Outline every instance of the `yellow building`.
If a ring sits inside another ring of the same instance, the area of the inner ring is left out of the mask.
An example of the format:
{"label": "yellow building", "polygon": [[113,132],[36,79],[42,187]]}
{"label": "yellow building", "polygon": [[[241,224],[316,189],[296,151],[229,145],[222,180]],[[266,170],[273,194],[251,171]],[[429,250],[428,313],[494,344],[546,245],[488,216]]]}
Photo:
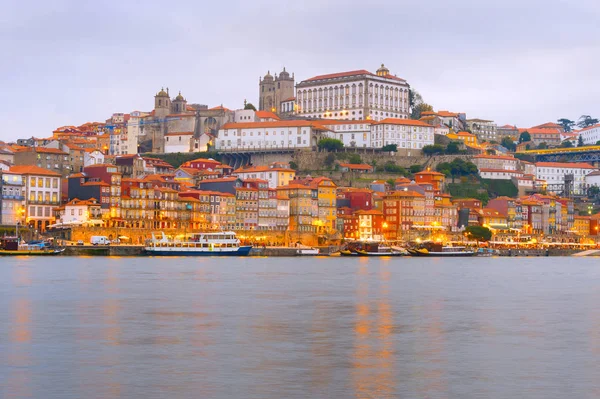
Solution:
{"label": "yellow building", "polygon": [[503,230],[508,228],[507,217],[503,214],[495,209],[489,208],[484,208],[478,211],[480,216],[480,224],[485,227],[496,229]]}
{"label": "yellow building", "polygon": [[452,140],[459,140],[465,143],[465,145],[474,146],[478,146],[477,140],[477,136],[473,134],[469,133],[465,131],[460,131],[462,132],[455,133],[451,133],[446,136],[447,137]]}
{"label": "yellow building", "polygon": [[573,230],[575,230],[578,235],[583,236],[588,236],[590,231],[590,216],[574,216],[574,223]]}
{"label": "yellow building", "polygon": [[332,231],[336,229],[337,211],[336,206],[337,200],[336,198],[337,188],[336,184],[330,179],[325,177],[320,177],[312,180],[309,185],[312,189],[317,191],[318,215],[318,219],[315,221],[319,231],[322,227],[326,233],[326,231]]}

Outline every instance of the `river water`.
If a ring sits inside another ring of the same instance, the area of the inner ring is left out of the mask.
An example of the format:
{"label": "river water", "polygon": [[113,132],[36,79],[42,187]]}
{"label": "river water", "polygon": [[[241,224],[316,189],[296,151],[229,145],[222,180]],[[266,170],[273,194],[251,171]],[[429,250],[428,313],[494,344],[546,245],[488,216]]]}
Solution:
{"label": "river water", "polygon": [[600,398],[600,260],[592,258],[505,258],[439,259],[407,258],[374,259],[320,258],[55,258],[0,258],[0,398],[374,398]]}

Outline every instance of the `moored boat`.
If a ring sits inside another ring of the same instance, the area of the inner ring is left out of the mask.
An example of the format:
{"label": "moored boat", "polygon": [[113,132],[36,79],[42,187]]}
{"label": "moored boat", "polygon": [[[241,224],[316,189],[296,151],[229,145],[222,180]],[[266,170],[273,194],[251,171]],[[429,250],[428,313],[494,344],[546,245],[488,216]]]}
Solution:
{"label": "moored boat", "polygon": [[408,252],[411,256],[436,257],[468,257],[475,256],[476,252],[465,247],[455,246],[443,246],[438,243],[425,243],[418,247],[409,249]]}
{"label": "moored boat", "polygon": [[403,256],[404,253],[393,249],[387,246],[382,245],[378,242],[356,242],[349,245],[348,248],[340,251],[340,255],[345,256],[383,257],[394,256]]}
{"label": "moored boat", "polygon": [[157,256],[248,256],[253,246],[241,246],[240,240],[236,236],[235,232],[228,231],[226,232],[210,232],[194,233],[186,237],[182,240],[172,240],[167,238],[163,232],[161,232],[161,238],[157,238],[152,233],[152,239],[148,241],[144,249],[146,255]]}
{"label": "moored boat", "polygon": [[317,248],[309,247],[305,247],[307,248],[299,248],[296,250],[296,254],[299,256],[315,256],[320,254],[320,250]]}
{"label": "moored boat", "polygon": [[0,256],[49,256],[58,255],[64,252],[64,248],[56,248],[48,246],[45,242],[41,241],[28,244],[20,241],[17,237],[4,237],[0,239]]}

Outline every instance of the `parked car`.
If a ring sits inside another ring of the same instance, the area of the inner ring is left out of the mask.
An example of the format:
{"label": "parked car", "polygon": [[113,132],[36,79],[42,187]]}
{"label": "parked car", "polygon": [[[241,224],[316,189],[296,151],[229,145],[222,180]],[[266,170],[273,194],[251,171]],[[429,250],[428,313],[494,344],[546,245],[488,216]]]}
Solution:
{"label": "parked car", "polygon": [[84,241],[82,240],[78,240],[76,244],[77,245],[84,245]]}

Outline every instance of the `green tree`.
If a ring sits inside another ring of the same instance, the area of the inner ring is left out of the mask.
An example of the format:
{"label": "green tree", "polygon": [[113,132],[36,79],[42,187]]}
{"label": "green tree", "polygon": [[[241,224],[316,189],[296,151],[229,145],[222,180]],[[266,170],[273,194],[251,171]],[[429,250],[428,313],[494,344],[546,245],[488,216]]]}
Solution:
{"label": "green tree", "polygon": [[525,131],[521,133],[519,137],[519,143],[527,142],[531,141],[531,136],[529,132]]}
{"label": "green tree", "polygon": [[423,155],[424,154],[430,156],[437,154],[443,154],[445,150],[443,146],[439,144],[435,144],[433,145],[427,145],[422,148]]}
{"label": "green tree", "polygon": [[382,147],[382,151],[387,152],[397,152],[397,144],[389,144]]}
{"label": "green tree", "polygon": [[537,149],[547,149],[548,147],[547,143],[543,142],[541,142],[537,147]]}
{"label": "green tree", "polygon": [[509,137],[503,137],[501,141],[501,145],[509,150],[514,152],[516,149],[516,145],[513,140]]}
{"label": "green tree", "polygon": [[564,148],[570,148],[574,146],[572,142],[569,140],[565,140],[565,141],[561,143],[561,147]]}
{"label": "green tree", "polygon": [[318,143],[318,148],[321,150],[325,150],[330,152],[333,151],[337,151],[341,150],[344,146],[342,141],[337,139],[331,138],[322,138]]}
{"label": "green tree", "polygon": [[436,171],[443,174],[447,177],[450,177],[451,175],[451,164],[448,162],[441,162],[443,163],[439,163],[436,167]]}
{"label": "green tree", "polygon": [[359,154],[354,153],[349,156],[348,160],[350,164],[361,164],[362,162],[362,160]]}
{"label": "green tree", "polygon": [[490,229],[486,227],[480,226],[468,226],[465,230],[466,235],[469,239],[473,239],[477,241],[489,241],[492,237],[492,233]]}
{"label": "green tree", "polygon": [[526,145],[526,150],[530,150],[531,149],[531,145],[529,144]]}
{"label": "green tree", "polygon": [[246,103],[244,107],[244,110],[252,110],[257,111],[255,107],[252,103]]}
{"label": "green tree", "polygon": [[422,103],[417,105],[416,105],[413,109],[411,113],[411,119],[417,120],[421,118],[423,112],[429,112],[433,111],[433,107],[430,105],[426,103]]}
{"label": "green tree", "polygon": [[600,187],[599,187],[595,185],[588,188],[587,196],[591,198],[597,197],[600,193]]}
{"label": "green tree", "polygon": [[455,142],[450,142],[446,147],[446,154],[452,155],[453,154],[457,154],[460,152],[459,147],[459,143]]}
{"label": "green tree", "polygon": [[599,121],[597,118],[593,118],[589,115],[582,115],[579,119],[577,125],[578,127],[583,128],[591,126],[599,123]]}
{"label": "green tree", "polygon": [[294,161],[290,161],[289,164],[291,169],[292,169],[297,171],[298,169],[298,164]]}
{"label": "green tree", "polygon": [[571,132],[574,126],[575,126],[575,122],[566,118],[562,118],[558,120],[557,121],[563,128],[565,132]]}
{"label": "green tree", "polygon": [[411,165],[409,169],[410,173],[413,174],[421,172],[423,169],[422,165],[416,164],[415,165]]}
{"label": "green tree", "polygon": [[408,175],[406,169],[402,167],[397,165],[392,161],[387,161],[382,169],[386,172],[402,174],[404,176]]}
{"label": "green tree", "polygon": [[579,147],[583,147],[584,145],[581,133],[578,138],[578,142],[577,146]]}

